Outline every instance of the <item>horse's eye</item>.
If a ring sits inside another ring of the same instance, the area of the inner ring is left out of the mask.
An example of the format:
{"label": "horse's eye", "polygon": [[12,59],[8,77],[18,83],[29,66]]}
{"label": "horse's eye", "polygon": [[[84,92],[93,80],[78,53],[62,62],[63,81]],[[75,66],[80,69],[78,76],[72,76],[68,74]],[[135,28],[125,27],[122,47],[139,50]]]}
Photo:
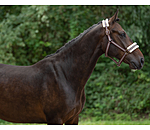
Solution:
{"label": "horse's eye", "polygon": [[118,34],[122,37],[126,37],[126,36],[125,32]]}

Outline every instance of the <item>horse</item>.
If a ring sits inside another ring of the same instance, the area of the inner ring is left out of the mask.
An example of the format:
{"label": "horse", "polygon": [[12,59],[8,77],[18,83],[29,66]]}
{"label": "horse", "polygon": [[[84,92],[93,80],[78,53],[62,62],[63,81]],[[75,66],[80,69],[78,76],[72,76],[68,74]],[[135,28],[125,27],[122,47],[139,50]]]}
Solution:
{"label": "horse", "polygon": [[[47,56],[38,62],[32,65],[28,66],[18,66],[12,65],[0,64],[0,119],[15,123],[45,123],[49,125],[52,124],[56,125],[60,124],[78,124],[79,114],[82,110],[84,106],[86,98],[85,96],[84,87],[92,72],[96,64],[98,59],[101,55],[105,53],[106,57],[111,58],[119,67],[122,62],[128,64],[131,69],[142,69],[144,62],[144,57],[137,44],[132,42],[132,41],[126,33],[118,23],[118,11],[110,18],[99,22],[86,30],[78,36],[72,40],[67,43],[57,51],[53,54]],[[121,61],[116,62],[112,57],[116,58]]]}

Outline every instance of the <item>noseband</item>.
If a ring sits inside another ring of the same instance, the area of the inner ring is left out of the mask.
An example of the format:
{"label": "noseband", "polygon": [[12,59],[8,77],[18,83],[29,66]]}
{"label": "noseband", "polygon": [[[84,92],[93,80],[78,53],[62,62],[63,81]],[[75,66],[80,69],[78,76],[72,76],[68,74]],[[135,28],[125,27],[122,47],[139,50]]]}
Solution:
{"label": "noseband", "polygon": [[[105,53],[105,56],[113,60],[117,65],[118,66],[120,66],[122,62],[126,55],[130,54],[131,53],[138,48],[139,48],[139,44],[138,46],[136,42],[135,42],[129,46],[125,49],[120,46],[111,39],[110,34],[110,30],[106,27],[109,27],[108,19],[105,20],[104,21],[103,19],[102,24],[106,31],[106,35],[108,38],[108,42]],[[123,56],[122,57],[119,61],[120,62],[118,62],[112,58],[108,56],[108,52],[111,42],[113,44],[124,52]]]}

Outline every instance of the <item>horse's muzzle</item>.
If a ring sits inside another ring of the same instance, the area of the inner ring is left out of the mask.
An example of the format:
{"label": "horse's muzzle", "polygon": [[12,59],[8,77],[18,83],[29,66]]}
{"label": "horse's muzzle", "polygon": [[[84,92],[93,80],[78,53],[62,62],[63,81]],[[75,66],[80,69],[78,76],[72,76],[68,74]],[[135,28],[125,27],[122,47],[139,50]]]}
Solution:
{"label": "horse's muzzle", "polygon": [[144,57],[140,58],[139,63],[138,61],[134,61],[134,60],[130,62],[129,67],[132,69],[137,70],[138,69],[139,70],[143,68],[144,62],[144,58],[142,58]]}

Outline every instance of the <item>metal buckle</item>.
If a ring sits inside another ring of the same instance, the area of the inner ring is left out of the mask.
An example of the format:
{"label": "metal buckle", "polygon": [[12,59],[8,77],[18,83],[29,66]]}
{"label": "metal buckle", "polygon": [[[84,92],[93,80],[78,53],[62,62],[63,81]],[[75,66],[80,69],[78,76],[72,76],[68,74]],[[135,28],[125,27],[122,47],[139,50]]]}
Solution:
{"label": "metal buckle", "polygon": [[106,26],[106,32],[105,30],[106,34],[106,35],[110,35],[110,32],[108,28]]}

